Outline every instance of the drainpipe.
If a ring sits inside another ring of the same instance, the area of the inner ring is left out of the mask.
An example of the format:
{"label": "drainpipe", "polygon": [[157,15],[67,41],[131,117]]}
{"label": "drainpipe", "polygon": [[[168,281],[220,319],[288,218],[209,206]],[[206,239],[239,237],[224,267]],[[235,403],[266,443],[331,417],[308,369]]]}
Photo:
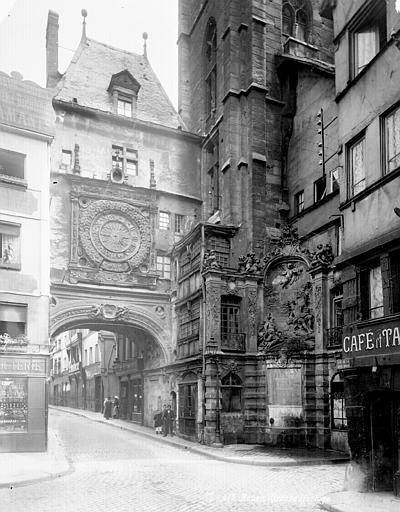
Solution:
{"label": "drainpipe", "polygon": [[200,442],[204,445],[205,415],[205,388],[206,372],[205,357],[206,335],[206,290],[205,281],[203,275],[203,265],[205,250],[205,228],[203,223],[201,226],[201,242],[200,265],[201,282],[202,290],[202,359],[202,379],[201,402],[201,433]]}

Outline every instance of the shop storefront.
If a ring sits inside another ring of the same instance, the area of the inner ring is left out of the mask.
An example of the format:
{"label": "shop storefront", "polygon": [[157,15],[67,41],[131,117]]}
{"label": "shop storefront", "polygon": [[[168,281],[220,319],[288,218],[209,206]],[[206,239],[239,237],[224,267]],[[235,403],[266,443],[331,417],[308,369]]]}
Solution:
{"label": "shop storefront", "polygon": [[346,414],[348,427],[348,438],[353,461],[358,464],[364,477],[364,488],[373,491],[393,491],[396,495],[400,495],[400,315],[390,317],[373,319],[359,324],[343,336],[343,358],[341,362],[344,383]]}
{"label": "shop storefront", "polygon": [[47,387],[48,359],[47,355],[9,354],[0,354],[0,452],[29,451],[45,451],[47,447]]}

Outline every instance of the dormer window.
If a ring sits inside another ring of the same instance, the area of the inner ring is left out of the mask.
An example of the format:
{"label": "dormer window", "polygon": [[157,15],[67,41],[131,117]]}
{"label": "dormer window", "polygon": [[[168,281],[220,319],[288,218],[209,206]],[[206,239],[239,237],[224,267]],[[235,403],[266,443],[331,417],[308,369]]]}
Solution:
{"label": "dormer window", "polygon": [[127,69],[113,75],[107,90],[112,95],[113,110],[115,114],[126,117],[131,118],[135,115],[137,99],[140,86],[139,82],[138,82]]}
{"label": "dormer window", "polygon": [[128,117],[132,117],[132,98],[129,98],[125,96],[118,95],[117,104],[117,111],[118,115],[120,115]]}

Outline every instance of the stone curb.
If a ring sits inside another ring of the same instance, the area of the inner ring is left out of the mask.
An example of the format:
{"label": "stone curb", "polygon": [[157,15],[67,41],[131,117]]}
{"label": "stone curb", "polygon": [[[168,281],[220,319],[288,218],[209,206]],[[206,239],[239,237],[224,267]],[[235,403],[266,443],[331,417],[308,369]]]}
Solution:
{"label": "stone curb", "polygon": [[[63,477],[74,472],[75,470],[72,461],[68,457],[64,455],[64,458],[66,462],[67,468],[60,471],[49,472],[45,472],[41,474],[36,478],[30,478],[11,480],[6,483],[0,483],[0,489],[8,488],[12,490],[13,488],[26,486],[53,480],[59,478]],[[32,452],[33,457],[36,452]]]}
{"label": "stone curb", "polygon": [[273,462],[253,460],[244,460],[240,458],[221,455],[202,449],[196,446],[184,445],[175,442],[167,438],[155,436],[152,434],[137,430],[131,427],[126,427],[123,425],[119,425],[100,419],[95,419],[88,416],[84,412],[67,410],[61,408],[49,406],[50,408],[82,417],[92,421],[108,425],[118,429],[128,431],[146,438],[178,448],[185,451],[190,451],[208,458],[224,462],[245,465],[269,467],[278,467],[309,466],[315,466],[337,464],[348,463],[350,458],[346,457],[335,459],[320,459],[300,461],[275,461]]}

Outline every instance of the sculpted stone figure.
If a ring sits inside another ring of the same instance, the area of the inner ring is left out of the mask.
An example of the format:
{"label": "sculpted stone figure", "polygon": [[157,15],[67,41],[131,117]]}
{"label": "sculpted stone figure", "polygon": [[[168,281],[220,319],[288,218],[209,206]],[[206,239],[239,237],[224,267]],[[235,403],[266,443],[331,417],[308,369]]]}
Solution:
{"label": "sculpted stone figure", "polygon": [[217,260],[216,254],[214,250],[209,250],[205,252],[204,256],[203,265],[204,269],[221,269],[221,265],[220,264]]}
{"label": "sculpted stone figure", "polygon": [[320,265],[323,266],[327,266],[331,265],[334,258],[332,247],[330,243],[324,244],[318,244],[315,252],[312,256],[311,266],[315,267]]}
{"label": "sculpted stone figure", "polygon": [[245,256],[240,256],[239,259],[238,271],[242,273],[258,273],[262,271],[263,267],[261,261],[256,257],[254,252],[250,252]]}

